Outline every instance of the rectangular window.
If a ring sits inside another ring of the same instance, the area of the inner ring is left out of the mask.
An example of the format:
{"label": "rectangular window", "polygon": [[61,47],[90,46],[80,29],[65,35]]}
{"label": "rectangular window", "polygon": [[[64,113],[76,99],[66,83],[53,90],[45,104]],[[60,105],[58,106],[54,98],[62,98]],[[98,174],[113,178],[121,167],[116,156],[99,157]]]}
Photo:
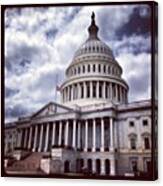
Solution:
{"label": "rectangular window", "polygon": [[145,149],[150,149],[150,147],[149,138],[147,137],[144,138]]}
{"label": "rectangular window", "polygon": [[130,141],[131,148],[132,150],[136,149],[136,142],[135,138],[131,138]]}
{"label": "rectangular window", "polygon": [[130,121],[129,124],[130,127],[134,127],[134,122],[132,121]]}
{"label": "rectangular window", "polygon": [[143,126],[148,126],[148,121],[147,120],[143,120]]}

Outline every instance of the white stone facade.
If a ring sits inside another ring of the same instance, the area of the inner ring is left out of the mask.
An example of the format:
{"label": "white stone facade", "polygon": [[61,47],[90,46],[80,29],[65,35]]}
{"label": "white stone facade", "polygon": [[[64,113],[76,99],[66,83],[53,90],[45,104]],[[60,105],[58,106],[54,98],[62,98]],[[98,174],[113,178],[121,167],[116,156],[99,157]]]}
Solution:
{"label": "white stone facade", "polygon": [[68,172],[79,173],[86,171],[89,173],[101,175],[123,175],[132,174],[136,172],[146,172],[150,169],[151,163],[151,100],[128,103],[128,85],[121,77],[122,73],[122,69],[114,58],[112,52],[108,46],[97,37],[98,28],[95,23],[94,16],[92,14],[92,22],[89,28],[89,38],[75,54],[72,62],[66,71],[66,80],[61,86],[61,104],[53,103],[52,102],[46,105],[40,110],[32,116],[21,118],[15,122],[6,124],[5,135],[5,154],[12,154],[15,147],[29,151],[31,153],[37,152],[48,156],[41,159],[40,167],[46,174],[53,173],[63,173]]}

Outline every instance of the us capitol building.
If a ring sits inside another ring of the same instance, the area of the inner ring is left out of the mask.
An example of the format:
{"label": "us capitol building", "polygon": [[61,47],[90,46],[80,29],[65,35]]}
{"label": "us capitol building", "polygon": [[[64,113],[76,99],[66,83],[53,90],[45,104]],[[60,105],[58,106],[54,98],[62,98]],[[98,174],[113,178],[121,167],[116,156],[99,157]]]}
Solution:
{"label": "us capitol building", "polygon": [[125,80],[121,78],[123,70],[114,57],[112,51],[98,36],[98,27],[95,22],[95,16],[92,12],[91,23],[88,29],[89,36],[85,43],[76,51],[72,61],[66,70],[66,79],[60,87],[61,99],[61,103],[50,102],[31,116],[25,117],[20,117],[17,121],[5,124],[5,142],[4,147],[5,159],[4,164],[6,173],[12,174],[23,172],[26,174],[30,173],[47,174],[68,174],[106,175],[110,176],[119,175],[125,176],[139,174],[148,172],[151,167],[151,100],[128,103],[128,94],[129,88]]}

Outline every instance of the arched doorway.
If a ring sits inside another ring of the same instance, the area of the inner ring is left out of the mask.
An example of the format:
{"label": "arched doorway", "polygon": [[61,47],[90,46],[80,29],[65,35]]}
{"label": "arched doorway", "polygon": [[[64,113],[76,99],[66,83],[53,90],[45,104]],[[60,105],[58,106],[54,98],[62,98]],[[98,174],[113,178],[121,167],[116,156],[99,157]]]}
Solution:
{"label": "arched doorway", "polygon": [[109,159],[106,159],[105,162],[105,171],[106,175],[109,175],[110,173],[110,163]]}
{"label": "arched doorway", "polygon": [[100,174],[101,170],[101,163],[100,159],[96,159],[96,173],[99,174]]}
{"label": "arched doorway", "polygon": [[90,159],[88,159],[87,164],[88,173],[92,173],[92,160]]}
{"label": "arched doorway", "polygon": [[82,159],[80,159],[80,172],[82,172],[82,169],[84,165],[84,160]]}
{"label": "arched doorway", "polygon": [[69,161],[65,161],[64,166],[64,171],[65,173],[70,172],[70,162]]}

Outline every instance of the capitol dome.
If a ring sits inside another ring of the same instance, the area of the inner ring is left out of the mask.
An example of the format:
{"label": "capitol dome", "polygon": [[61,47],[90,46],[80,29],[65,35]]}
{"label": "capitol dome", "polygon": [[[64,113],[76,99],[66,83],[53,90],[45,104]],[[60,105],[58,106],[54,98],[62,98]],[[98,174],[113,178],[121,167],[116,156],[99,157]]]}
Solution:
{"label": "capitol dome", "polygon": [[61,91],[62,103],[66,105],[74,105],[83,106],[92,104],[110,102],[118,104],[121,103],[127,103],[128,86],[125,81],[121,77],[122,73],[122,69],[118,63],[115,59],[112,50],[104,42],[99,39],[98,34],[99,29],[95,22],[95,16],[92,12],[91,20],[91,24],[88,28],[89,36],[88,38],[75,53],[73,59],[71,63],[66,70],[66,80],[61,87]]}

